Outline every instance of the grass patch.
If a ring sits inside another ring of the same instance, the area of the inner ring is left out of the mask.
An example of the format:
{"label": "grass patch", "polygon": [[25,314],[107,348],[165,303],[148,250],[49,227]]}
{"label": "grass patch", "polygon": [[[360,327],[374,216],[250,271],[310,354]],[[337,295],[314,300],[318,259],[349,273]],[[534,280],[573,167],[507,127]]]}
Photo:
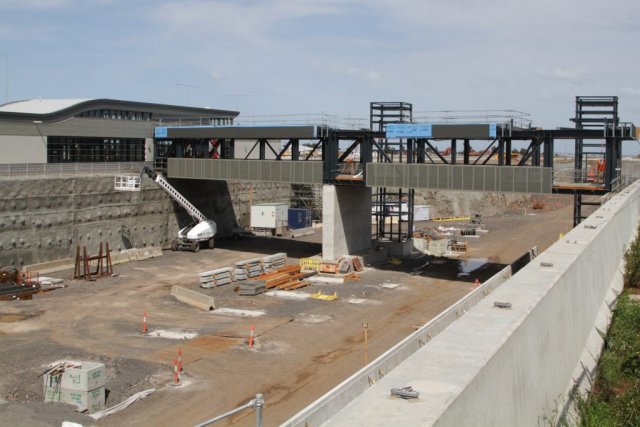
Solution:
{"label": "grass patch", "polygon": [[597,369],[597,379],[592,392],[588,398],[577,400],[581,427],[640,426],[640,303],[632,300],[630,295],[637,295],[640,287],[640,238],[636,238],[625,253],[625,271],[624,280],[626,288],[619,300],[605,341],[605,347]]}

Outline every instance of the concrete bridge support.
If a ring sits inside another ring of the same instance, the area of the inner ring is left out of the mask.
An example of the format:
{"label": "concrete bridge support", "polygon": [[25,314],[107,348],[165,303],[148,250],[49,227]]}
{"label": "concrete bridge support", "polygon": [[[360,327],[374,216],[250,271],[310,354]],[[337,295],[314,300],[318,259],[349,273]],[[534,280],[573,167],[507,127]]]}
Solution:
{"label": "concrete bridge support", "polygon": [[365,187],[323,185],[323,240],[322,253],[324,259],[336,259],[343,255],[355,253],[369,248],[371,244],[371,211],[372,189]]}

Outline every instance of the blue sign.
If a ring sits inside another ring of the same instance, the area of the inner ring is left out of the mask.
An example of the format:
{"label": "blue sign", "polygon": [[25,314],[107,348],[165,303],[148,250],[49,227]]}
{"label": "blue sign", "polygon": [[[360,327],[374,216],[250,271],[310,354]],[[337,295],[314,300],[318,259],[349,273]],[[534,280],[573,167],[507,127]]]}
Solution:
{"label": "blue sign", "polygon": [[432,124],[388,124],[386,127],[386,138],[428,138],[432,137]]}
{"label": "blue sign", "polygon": [[155,127],[154,134],[156,139],[157,138],[167,138],[168,134],[168,128],[166,127]]}
{"label": "blue sign", "polygon": [[496,138],[497,134],[497,126],[495,123],[491,123],[490,125],[489,132],[489,136],[493,138]]}

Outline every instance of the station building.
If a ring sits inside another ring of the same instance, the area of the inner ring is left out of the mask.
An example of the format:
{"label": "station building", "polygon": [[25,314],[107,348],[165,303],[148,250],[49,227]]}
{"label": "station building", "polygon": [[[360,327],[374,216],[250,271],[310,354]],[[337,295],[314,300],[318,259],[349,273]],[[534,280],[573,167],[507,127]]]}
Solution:
{"label": "station building", "polygon": [[12,102],[0,106],[0,146],[2,150],[0,164],[38,164],[125,162],[154,161],[154,128],[159,125],[217,126],[231,125],[239,113],[234,111],[108,99],[38,99]]}

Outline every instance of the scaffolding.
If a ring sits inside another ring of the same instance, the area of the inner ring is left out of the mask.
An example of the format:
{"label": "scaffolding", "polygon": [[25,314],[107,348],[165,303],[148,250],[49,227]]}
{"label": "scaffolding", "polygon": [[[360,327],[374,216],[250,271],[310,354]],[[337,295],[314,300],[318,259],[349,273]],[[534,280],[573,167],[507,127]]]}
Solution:
{"label": "scaffolding", "polygon": [[[379,187],[373,192],[372,215],[376,226],[374,235],[375,239],[401,242],[411,237],[413,231],[415,190],[398,188],[397,191],[392,191],[385,187]],[[371,102],[370,107],[370,130],[385,133],[387,124],[402,123],[411,123],[413,115],[413,104],[402,102]],[[407,151],[407,140],[401,138],[395,139],[386,137],[378,140],[377,149],[373,155],[378,163],[387,162],[412,163],[414,159]]]}
{"label": "scaffolding", "polygon": [[313,220],[322,221],[322,186],[314,184],[291,184],[291,193],[290,202],[292,208],[304,208],[310,210]]}

